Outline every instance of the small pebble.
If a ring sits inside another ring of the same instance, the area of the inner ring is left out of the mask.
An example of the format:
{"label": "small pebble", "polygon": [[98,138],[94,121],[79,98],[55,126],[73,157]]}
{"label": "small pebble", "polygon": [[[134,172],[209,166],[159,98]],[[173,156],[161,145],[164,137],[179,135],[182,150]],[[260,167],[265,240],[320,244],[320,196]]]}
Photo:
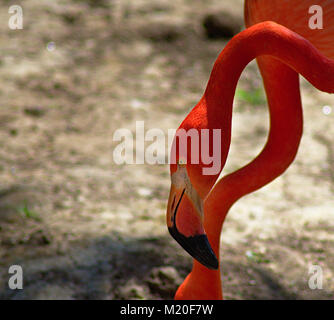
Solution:
{"label": "small pebble", "polygon": [[331,113],[332,109],[330,106],[327,105],[323,107],[322,110],[323,114],[328,115]]}

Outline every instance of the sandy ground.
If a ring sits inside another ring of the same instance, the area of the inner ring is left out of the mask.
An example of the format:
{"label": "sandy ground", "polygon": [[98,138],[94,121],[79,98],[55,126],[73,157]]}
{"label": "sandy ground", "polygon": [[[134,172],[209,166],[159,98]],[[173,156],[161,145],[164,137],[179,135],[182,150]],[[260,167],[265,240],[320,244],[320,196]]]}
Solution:
{"label": "sandy ground", "polygon": [[[242,21],[242,0],[224,1],[153,0],[149,1],[30,0],[20,2],[24,11],[24,30],[8,29],[9,1],[3,1],[0,7],[0,97],[0,299],[171,299],[176,289],[191,267],[191,260],[169,235],[165,225],[165,211],[169,188],[169,170],[167,165],[116,165],[112,159],[114,131],[119,128],[135,129],[135,121],[144,120],[146,128],[176,128],[202,94],[215,58],[227,42],[223,40],[207,40],[201,23],[207,13],[221,10],[232,13]],[[263,189],[240,200],[229,212],[222,235],[222,266],[224,295],[226,299],[332,299],[334,295],[334,125],[334,112],[324,115],[323,106],[334,106],[334,97],[319,92],[302,80],[305,125],[302,143],[296,160],[285,174]],[[249,161],[260,151],[266,140],[268,125],[267,107],[263,98],[251,103],[236,98],[234,111],[232,144],[225,172],[231,172]],[[243,74],[238,87],[252,93],[262,87],[256,66],[253,62]],[[13,264],[22,265],[24,273],[24,290],[8,290],[8,267]],[[309,267],[312,263],[321,266],[324,274],[322,290],[311,290],[308,285]],[[49,42],[55,43],[52,51],[46,50]]]}

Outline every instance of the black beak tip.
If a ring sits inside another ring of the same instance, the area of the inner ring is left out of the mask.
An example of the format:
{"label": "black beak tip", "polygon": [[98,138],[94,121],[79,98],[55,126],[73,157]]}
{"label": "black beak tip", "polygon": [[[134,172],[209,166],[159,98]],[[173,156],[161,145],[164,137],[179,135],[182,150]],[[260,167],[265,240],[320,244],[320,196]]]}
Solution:
{"label": "black beak tip", "polygon": [[207,237],[205,234],[188,237],[186,237],[180,233],[174,225],[172,228],[168,228],[170,233],[175,240],[195,259],[206,267],[210,269],[214,269],[214,270],[218,269],[219,264],[215,254],[212,249],[209,242]]}

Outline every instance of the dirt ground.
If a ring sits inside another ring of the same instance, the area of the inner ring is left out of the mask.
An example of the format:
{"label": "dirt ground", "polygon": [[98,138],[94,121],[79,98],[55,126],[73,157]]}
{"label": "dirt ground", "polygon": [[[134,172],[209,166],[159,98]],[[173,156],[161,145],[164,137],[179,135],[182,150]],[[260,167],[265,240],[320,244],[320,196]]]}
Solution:
{"label": "dirt ground", "polygon": [[[10,0],[0,3],[0,124],[0,299],[170,299],[191,267],[191,259],[169,235],[165,223],[165,212],[170,183],[168,165],[116,165],[112,158],[114,131],[119,128],[135,129],[135,121],[145,120],[145,128],[176,128],[203,93],[213,62],[227,41],[218,39],[208,40],[204,33],[202,22],[206,13],[222,11],[230,13],[242,22],[242,0],[225,1],[153,0],[119,1],[95,0],[31,0],[14,2],[23,6],[24,30],[9,30],[8,25]],[[334,295],[334,112],[323,112],[326,105],[334,107],[334,97],[317,91],[302,79],[305,126],[303,138],[297,158],[285,174],[263,189],[240,200],[230,211],[223,230],[221,252],[224,295],[226,299],[332,299]],[[237,97],[234,108],[232,145],[225,171],[230,172],[247,163],[259,152],[265,143],[268,127],[268,113],[256,64],[251,62],[239,83],[239,92],[248,94],[255,99]],[[22,265],[24,273],[24,290],[8,290],[8,267],[14,264]],[[311,290],[308,285],[309,267],[313,264],[321,266],[324,274],[323,289]]]}

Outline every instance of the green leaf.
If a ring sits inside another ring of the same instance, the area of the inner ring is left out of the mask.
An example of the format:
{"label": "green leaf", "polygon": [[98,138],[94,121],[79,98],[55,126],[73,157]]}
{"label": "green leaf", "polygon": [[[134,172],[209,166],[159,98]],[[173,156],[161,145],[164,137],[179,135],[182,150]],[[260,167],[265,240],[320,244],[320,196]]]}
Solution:
{"label": "green leaf", "polygon": [[260,105],[265,103],[265,98],[263,92],[264,91],[260,88],[255,89],[250,91],[242,90],[244,89],[237,88],[236,93],[236,97],[239,99],[249,103],[252,105]]}
{"label": "green leaf", "polygon": [[18,208],[18,212],[24,217],[38,221],[41,221],[41,219],[37,213],[33,211],[28,208],[27,204],[26,202],[23,206],[23,207]]}

